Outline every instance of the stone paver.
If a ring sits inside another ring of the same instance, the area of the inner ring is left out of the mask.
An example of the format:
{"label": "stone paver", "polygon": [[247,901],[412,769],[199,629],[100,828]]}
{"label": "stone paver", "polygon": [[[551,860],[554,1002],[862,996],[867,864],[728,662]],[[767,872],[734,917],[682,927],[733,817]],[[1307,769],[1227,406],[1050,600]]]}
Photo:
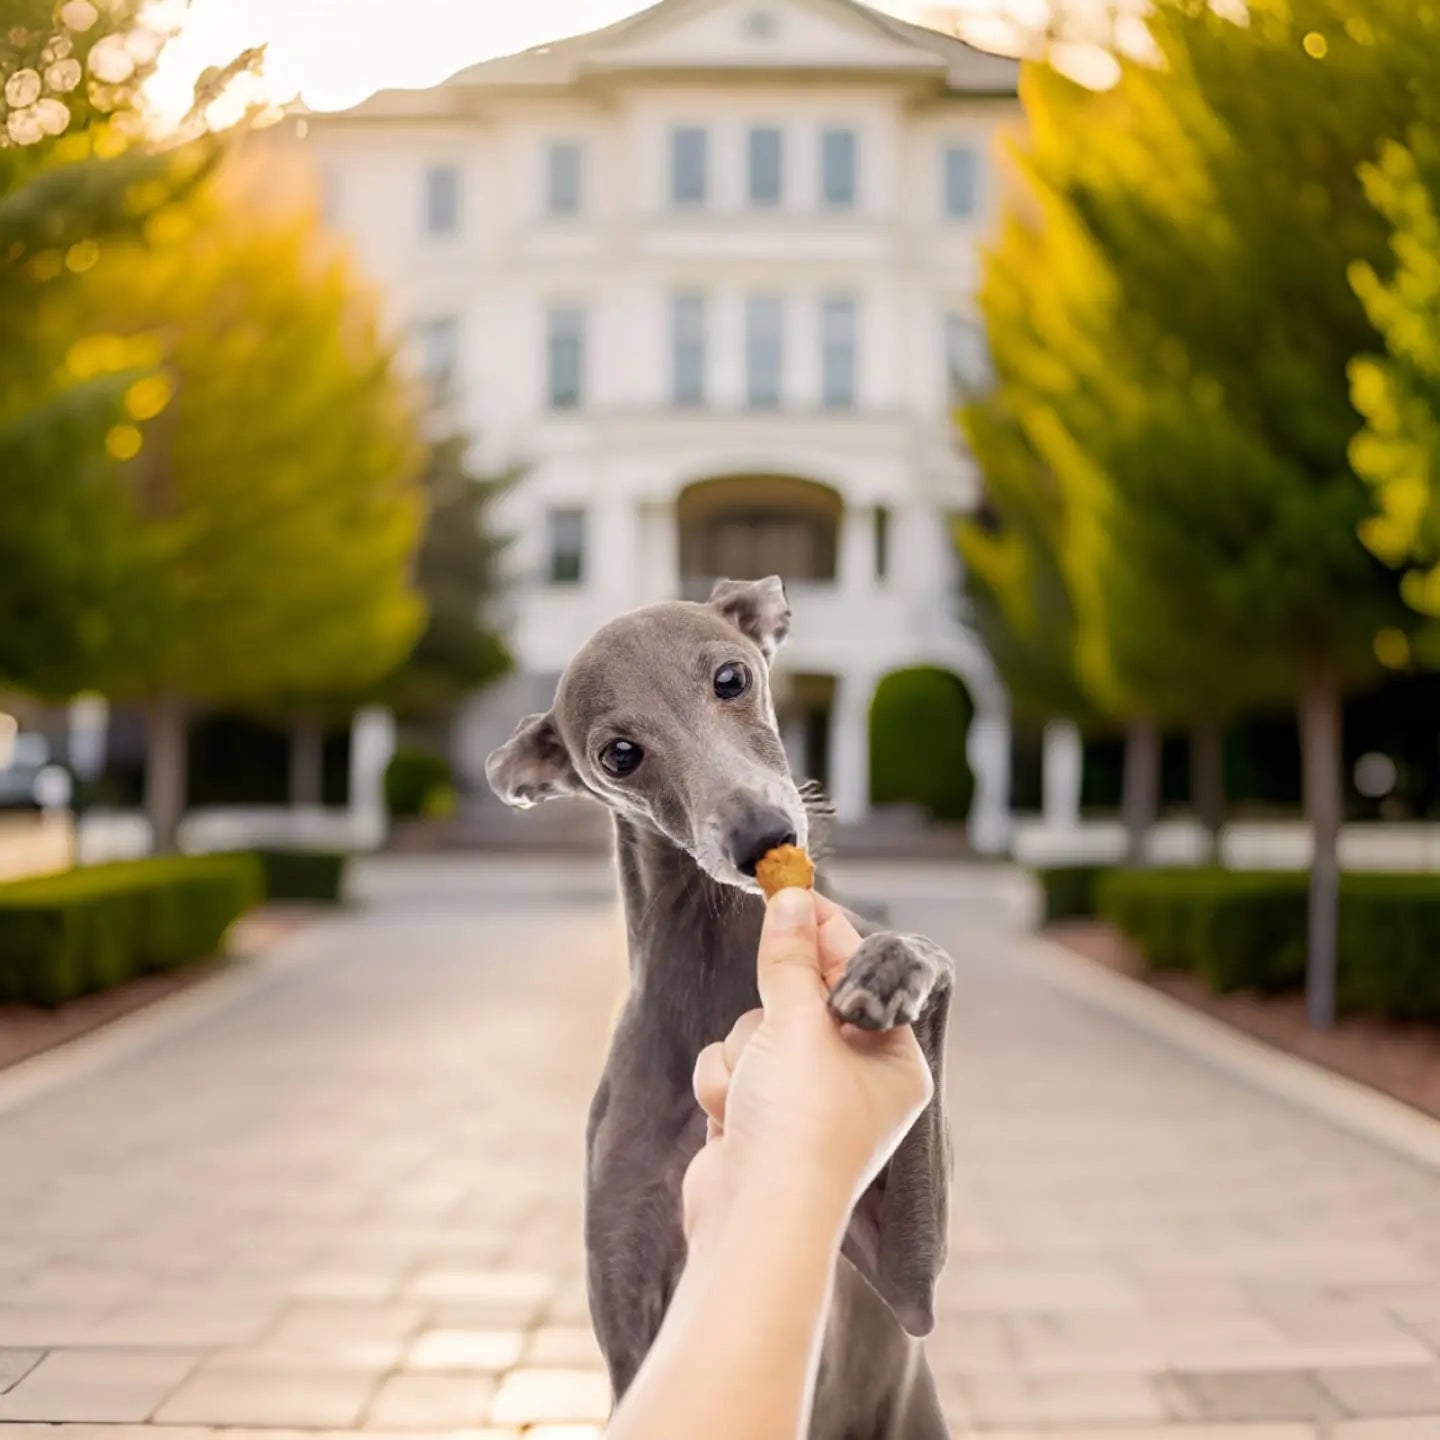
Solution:
{"label": "stone paver", "polygon": [[0,1350],[0,1395],[10,1389],[29,1373],[43,1358],[45,1352],[38,1350],[17,1350]]}
{"label": "stone paver", "polygon": [[474,1371],[484,1373],[499,1373],[517,1364],[526,1345],[526,1337],[521,1331],[487,1330],[433,1329],[420,1334],[412,1343],[406,1357],[406,1368],[418,1371]]}
{"label": "stone paver", "polygon": [[[609,1401],[584,1297],[580,1184],[584,1115],[624,972],[607,867],[457,860],[381,861],[368,872],[372,905],[303,936],[309,960],[275,970],[229,1005],[125,1058],[0,1113],[0,1440],[288,1440],[293,1435],[464,1434],[477,1440],[597,1440]],[[1018,889],[1006,871],[869,866],[840,875],[849,897],[889,902],[894,921],[946,942],[959,965],[949,1092],[957,1158],[949,1264],[929,1351],[957,1432],[1083,1440],[1440,1440],[1440,1178],[1209,1067],[1050,986],[1025,964]]]}
{"label": "stone paver", "polygon": [[105,1350],[74,1350],[51,1352],[0,1398],[0,1420],[126,1422],[148,1420],[163,1397],[195,1366],[197,1355],[183,1351]]}
{"label": "stone paver", "polygon": [[289,1428],[344,1428],[357,1424],[376,1383],[374,1376],[358,1370],[306,1370],[294,1367],[265,1372],[246,1367],[232,1369],[222,1365],[204,1368],[179,1388],[161,1408],[155,1418],[162,1424],[187,1424]]}
{"label": "stone paver", "polygon": [[489,1375],[400,1373],[391,1376],[385,1381],[369,1406],[366,1422],[368,1428],[408,1431],[449,1430],[475,1426],[490,1419],[497,1388],[495,1377]]}

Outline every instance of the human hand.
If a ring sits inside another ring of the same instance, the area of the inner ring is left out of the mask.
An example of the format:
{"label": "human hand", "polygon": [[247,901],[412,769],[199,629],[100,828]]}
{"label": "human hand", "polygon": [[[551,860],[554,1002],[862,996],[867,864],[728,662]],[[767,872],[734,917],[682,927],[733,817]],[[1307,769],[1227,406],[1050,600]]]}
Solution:
{"label": "human hand", "polygon": [[799,1189],[839,1225],[930,1100],[934,1083],[918,1042],[909,1026],[869,1033],[839,1022],[828,1005],[828,993],[862,940],[837,905],[806,890],[786,889],[768,903],[757,961],[762,1008],[742,1016],[725,1040],[706,1047],[696,1062],[694,1092],[707,1117],[707,1142],[687,1171],[684,1186],[684,1228],[691,1241],[743,1193],[772,1194],[780,1187]]}

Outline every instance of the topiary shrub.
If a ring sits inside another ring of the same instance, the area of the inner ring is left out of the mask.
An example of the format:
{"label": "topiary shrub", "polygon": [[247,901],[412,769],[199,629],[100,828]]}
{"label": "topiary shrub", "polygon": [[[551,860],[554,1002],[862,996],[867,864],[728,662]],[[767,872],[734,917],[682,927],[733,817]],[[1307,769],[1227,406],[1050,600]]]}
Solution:
{"label": "topiary shrub", "polygon": [[878,683],[869,712],[870,798],[873,805],[910,803],[921,807],[935,820],[961,821],[967,817],[973,797],[974,779],[966,754],[967,737],[974,710],[963,684],[953,673],[938,667],[924,666],[892,672]]}
{"label": "topiary shrub", "polygon": [[399,818],[436,817],[448,814],[454,807],[454,789],[450,766],[444,758],[432,753],[402,747],[392,756],[385,773],[385,794],[390,815]]}

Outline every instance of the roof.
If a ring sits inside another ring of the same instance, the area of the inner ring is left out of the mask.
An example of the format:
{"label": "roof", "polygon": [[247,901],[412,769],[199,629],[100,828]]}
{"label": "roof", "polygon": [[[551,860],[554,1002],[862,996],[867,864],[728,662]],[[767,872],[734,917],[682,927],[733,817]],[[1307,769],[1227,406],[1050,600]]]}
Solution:
{"label": "roof", "polygon": [[[659,0],[645,9],[602,28],[538,45],[522,52],[485,61],[463,68],[438,88],[475,94],[517,90],[540,91],[563,89],[592,76],[642,68],[627,63],[622,49],[673,21],[712,10],[721,0]],[[834,13],[853,28],[858,20],[887,42],[891,59],[848,69],[900,70],[933,77],[939,89],[958,95],[1014,96],[1017,90],[1018,62],[1010,57],[992,54],[955,37],[881,13],[856,0],[782,0],[785,4]],[[686,74],[711,69],[734,70],[737,63],[718,60],[711,64],[686,64]]]}

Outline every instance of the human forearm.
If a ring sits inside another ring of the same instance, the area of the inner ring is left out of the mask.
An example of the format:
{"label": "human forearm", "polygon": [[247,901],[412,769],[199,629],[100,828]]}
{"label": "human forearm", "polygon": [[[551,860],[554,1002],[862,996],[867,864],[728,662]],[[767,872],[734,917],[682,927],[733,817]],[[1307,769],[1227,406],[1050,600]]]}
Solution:
{"label": "human forearm", "polygon": [[849,1210],[848,1198],[832,1185],[818,1184],[801,1165],[782,1178],[740,1194],[693,1239],[690,1257],[657,1341],[610,1428],[610,1440],[794,1440],[803,1432],[836,1258]]}

